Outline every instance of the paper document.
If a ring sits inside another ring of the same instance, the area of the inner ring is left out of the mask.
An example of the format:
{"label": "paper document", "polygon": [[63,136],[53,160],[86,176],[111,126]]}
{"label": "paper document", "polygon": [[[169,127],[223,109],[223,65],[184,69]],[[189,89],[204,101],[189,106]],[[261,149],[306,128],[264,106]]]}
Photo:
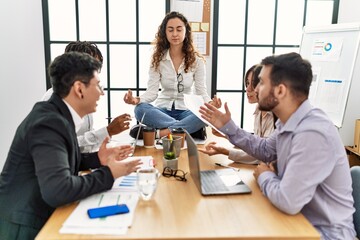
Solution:
{"label": "paper document", "polygon": [[204,0],[172,0],[170,5],[171,7],[171,11],[177,11],[182,13],[186,16],[188,21],[191,22],[201,22],[203,18],[203,12]]}
{"label": "paper document", "polygon": [[[110,190],[105,192],[93,195],[85,199],[81,200],[79,204],[63,224],[62,228],[60,229],[60,233],[67,233],[79,234],[83,233],[90,234],[125,234],[128,228],[132,223],[136,206],[138,201],[138,192],[118,192]],[[88,217],[87,210],[93,208],[114,205],[117,204],[126,204],[130,211],[129,213],[110,216],[101,218],[91,219]]]}
{"label": "paper document", "polygon": [[152,156],[131,156],[133,157],[129,157],[121,161],[127,162],[125,161],[130,161],[141,158],[140,159],[142,163],[140,166],[142,169],[148,168],[152,168],[156,165],[155,164],[154,160]]}
{"label": "paper document", "polygon": [[218,131],[218,132],[224,136],[226,135],[223,133],[210,123],[208,121],[201,117],[201,115],[199,112],[200,107],[204,105],[204,102],[202,96],[198,95],[196,95],[184,94],[184,101],[187,108],[193,113],[201,120],[206,124]]}
{"label": "paper document", "polygon": [[[95,194],[87,198],[83,199],[63,224],[62,228],[60,229],[60,233],[65,234],[98,234],[123,235],[127,233],[128,228],[132,223],[136,206],[138,201],[138,195],[136,181],[137,183],[137,176],[136,172],[130,173],[132,174],[115,179],[112,189],[101,193]],[[87,213],[87,209],[115,205],[117,204],[126,204],[130,210],[129,213],[116,215],[100,218],[90,219]],[[155,164],[152,156],[133,156],[121,161],[129,161],[140,158],[142,163],[141,168],[153,168]]]}
{"label": "paper document", "polygon": [[113,192],[117,191],[124,192],[132,191],[133,192],[137,192],[137,173],[134,172],[134,173],[129,174],[129,175],[118,178],[114,181],[114,184],[111,190]]}

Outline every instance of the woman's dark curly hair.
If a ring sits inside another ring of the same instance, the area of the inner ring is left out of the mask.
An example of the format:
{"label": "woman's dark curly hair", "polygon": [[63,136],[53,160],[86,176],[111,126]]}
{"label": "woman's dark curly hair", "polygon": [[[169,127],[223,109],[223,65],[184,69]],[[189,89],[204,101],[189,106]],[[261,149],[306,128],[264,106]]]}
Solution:
{"label": "woman's dark curly hair", "polygon": [[170,48],[170,44],[167,39],[166,34],[166,27],[169,20],[174,18],[178,18],[184,23],[186,31],[185,38],[184,38],[182,50],[185,56],[184,63],[185,61],[185,67],[183,71],[188,72],[190,68],[194,67],[194,64],[196,60],[196,55],[204,60],[203,56],[197,51],[194,45],[191,31],[191,27],[188,21],[185,16],[178,12],[171,12],[166,15],[161,24],[158,28],[158,30],[154,44],[155,44],[155,48],[154,52],[152,56],[151,67],[155,68],[155,70],[159,70],[158,69],[160,62],[164,56],[166,50]]}

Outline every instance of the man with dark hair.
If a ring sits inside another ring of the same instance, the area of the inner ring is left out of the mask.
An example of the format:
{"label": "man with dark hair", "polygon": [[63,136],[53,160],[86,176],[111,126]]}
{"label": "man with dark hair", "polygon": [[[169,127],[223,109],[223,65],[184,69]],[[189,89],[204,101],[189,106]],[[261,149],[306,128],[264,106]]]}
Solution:
{"label": "man with dark hair", "polygon": [[[322,239],[355,239],[355,234],[353,222],[354,204],[352,193],[352,183],[348,161],[344,147],[336,128],[323,111],[311,106],[308,97],[312,76],[311,64],[296,53],[290,53],[282,55],[265,57],[261,63],[263,67],[260,73],[260,81],[255,90],[259,99],[259,109],[265,111],[273,111],[279,119],[276,124],[276,131],[266,139],[250,134],[236,126],[231,119],[231,114],[225,102],[225,114],[219,111],[208,103],[199,110],[203,117],[228,136],[231,142],[253,156],[265,162],[258,165],[253,173],[264,195],[278,208],[285,213],[292,214],[302,213],[321,234]],[[271,162],[277,159],[276,167]]]}
{"label": "man with dark hair", "polygon": [[69,52],[73,51],[87,53],[92,56],[99,60],[102,64],[103,62],[103,57],[101,52],[96,44],[91,42],[85,41],[72,41],[74,42],[70,42],[65,48],[65,52]]}
{"label": "man with dark hair", "polygon": [[[88,153],[92,152],[97,151],[101,144],[104,139],[120,133],[128,129],[130,124],[131,118],[130,114],[125,113],[116,117],[110,122],[108,126],[100,128],[95,130],[93,127],[94,122],[92,114],[85,115],[83,121],[83,122],[77,132],[79,146],[82,153]],[[103,64],[103,57],[101,52],[95,43],[90,42],[86,41],[75,41],[70,43],[65,47],[65,52],[79,52],[86,53],[90,55],[98,60]],[[50,99],[53,92],[53,90],[51,87],[45,94],[42,98],[43,101]]]}
{"label": "man with dark hair", "polygon": [[[54,93],[49,101],[38,102],[19,126],[12,142],[0,179],[0,240],[29,239],[34,239],[55,208],[112,188],[115,178],[129,174],[139,168],[140,160],[128,162],[118,161],[126,158],[134,149],[129,145],[112,148],[107,148],[106,144],[109,138],[104,139],[99,152],[87,154],[85,159],[79,149],[76,134],[76,130],[80,127],[82,116],[96,111],[97,102],[103,93],[100,88],[98,72],[102,65],[99,61],[87,54],[75,52],[70,52],[57,57],[49,67],[49,73],[54,89]],[[97,170],[81,177],[78,171],[96,167]]]}

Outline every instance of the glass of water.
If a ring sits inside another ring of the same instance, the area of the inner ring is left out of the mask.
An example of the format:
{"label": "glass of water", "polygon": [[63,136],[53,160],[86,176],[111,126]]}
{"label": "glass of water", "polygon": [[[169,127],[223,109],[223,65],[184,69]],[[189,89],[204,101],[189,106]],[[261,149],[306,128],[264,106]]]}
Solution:
{"label": "glass of water", "polygon": [[142,199],[146,201],[150,200],[155,192],[157,187],[157,183],[159,174],[157,169],[155,168],[148,168],[146,169],[138,169],[137,172],[137,185],[139,194],[141,198]]}
{"label": "glass of water", "polygon": [[135,151],[136,145],[137,144],[135,140],[132,140],[129,144],[133,147],[133,151],[129,154],[129,157],[132,157],[133,156]]}
{"label": "glass of water", "polygon": [[134,155],[135,147],[136,143],[135,140],[126,140],[128,139],[124,140],[123,139],[117,140],[111,139],[109,143],[107,143],[107,147],[109,148],[125,145],[129,145],[133,147],[133,151],[131,153],[130,152],[128,156],[131,157]]}

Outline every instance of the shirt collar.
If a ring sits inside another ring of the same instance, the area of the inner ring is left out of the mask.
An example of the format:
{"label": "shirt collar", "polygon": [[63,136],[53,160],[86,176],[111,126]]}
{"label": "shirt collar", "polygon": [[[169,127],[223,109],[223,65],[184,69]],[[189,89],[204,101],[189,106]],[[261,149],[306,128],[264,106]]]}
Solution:
{"label": "shirt collar", "polygon": [[285,132],[293,132],[304,117],[311,111],[312,107],[309,100],[308,99],[304,101],[298,108],[290,117],[284,125],[281,121],[277,121],[276,124],[276,128],[279,129],[280,133]]}
{"label": "shirt collar", "polygon": [[63,98],[63,101],[67,106],[71,114],[75,127],[75,130],[77,133],[80,128],[83,122],[83,120],[72,107],[70,104],[68,104]]}
{"label": "shirt collar", "polygon": [[[163,57],[164,62],[165,61],[169,61],[172,62],[169,49],[167,49]],[[183,70],[184,66],[184,59],[183,59],[181,64],[178,70],[180,72]]]}
{"label": "shirt collar", "polygon": [[170,53],[169,49],[167,50],[166,51],[164,55],[164,58],[162,59],[167,60],[171,61]]}

